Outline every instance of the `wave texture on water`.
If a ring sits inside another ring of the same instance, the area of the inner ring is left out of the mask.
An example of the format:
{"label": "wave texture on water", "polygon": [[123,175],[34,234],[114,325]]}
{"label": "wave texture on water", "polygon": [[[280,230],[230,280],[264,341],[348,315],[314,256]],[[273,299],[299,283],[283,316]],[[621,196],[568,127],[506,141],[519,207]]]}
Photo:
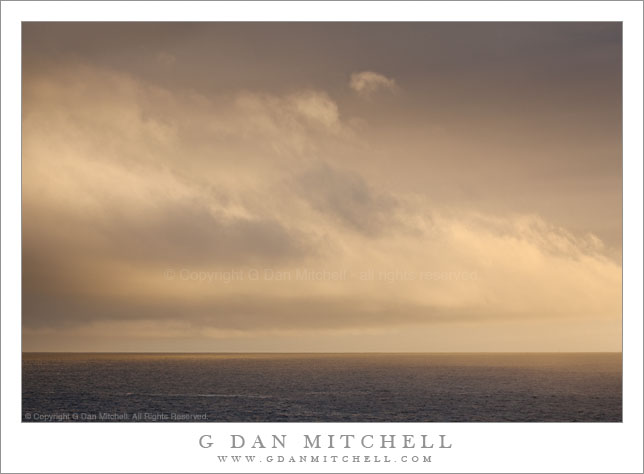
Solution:
{"label": "wave texture on water", "polygon": [[[22,373],[23,421],[185,421],[239,422],[612,422],[622,420],[622,390],[621,353],[596,353],[400,354],[120,354],[24,353]],[[132,415],[147,413],[152,416],[140,418]]]}

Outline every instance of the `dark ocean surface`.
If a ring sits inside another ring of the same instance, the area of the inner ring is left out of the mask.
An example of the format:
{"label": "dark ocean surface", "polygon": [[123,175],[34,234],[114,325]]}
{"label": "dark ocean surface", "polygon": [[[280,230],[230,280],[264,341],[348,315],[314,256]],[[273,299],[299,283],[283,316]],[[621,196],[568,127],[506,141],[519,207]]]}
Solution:
{"label": "dark ocean surface", "polygon": [[22,369],[22,408],[24,421],[106,421],[320,422],[620,422],[622,417],[622,386],[621,353],[592,353],[400,354],[124,354],[24,353]]}

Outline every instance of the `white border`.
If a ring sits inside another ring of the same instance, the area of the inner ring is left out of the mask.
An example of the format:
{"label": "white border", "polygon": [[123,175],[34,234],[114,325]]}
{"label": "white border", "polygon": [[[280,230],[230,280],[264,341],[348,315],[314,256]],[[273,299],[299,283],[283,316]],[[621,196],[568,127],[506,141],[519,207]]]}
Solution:
{"label": "white border", "polygon": [[[642,472],[642,32],[642,2],[242,2],[2,2],[2,12],[2,326],[2,472],[253,472],[344,471],[351,472],[424,471],[451,472]],[[125,424],[21,424],[20,361],[21,190],[20,49],[20,21],[60,21],[64,20],[87,21],[277,21],[410,21],[623,21],[624,49],[624,422],[615,424],[365,424]],[[220,436],[236,433],[289,433],[290,438],[309,433],[406,433],[448,434],[455,448],[433,453],[435,460],[431,465],[321,464],[218,464],[214,458],[222,452],[201,449],[196,445],[199,434]]]}

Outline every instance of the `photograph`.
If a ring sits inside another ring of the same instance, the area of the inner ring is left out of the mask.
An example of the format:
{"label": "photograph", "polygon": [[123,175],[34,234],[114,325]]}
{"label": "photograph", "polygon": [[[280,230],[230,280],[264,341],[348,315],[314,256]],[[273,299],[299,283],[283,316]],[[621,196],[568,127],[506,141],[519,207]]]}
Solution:
{"label": "photograph", "polygon": [[[622,298],[623,212],[623,29],[621,21],[23,21],[20,26],[21,102],[21,199],[16,231],[21,233],[18,318],[21,328],[20,426],[42,423],[410,423],[619,423],[623,422]],[[226,448],[275,447],[284,440],[277,430],[261,437],[231,430]],[[454,438],[427,426],[428,437],[396,438],[396,448],[411,442],[448,448]],[[197,449],[208,448],[212,426],[190,441]]]}

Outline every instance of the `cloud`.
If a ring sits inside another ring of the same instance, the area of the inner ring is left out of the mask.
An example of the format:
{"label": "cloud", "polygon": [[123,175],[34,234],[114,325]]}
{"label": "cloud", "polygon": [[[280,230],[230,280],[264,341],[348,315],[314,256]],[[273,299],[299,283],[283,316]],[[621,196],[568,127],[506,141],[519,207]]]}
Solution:
{"label": "cloud", "polygon": [[380,90],[396,91],[398,87],[394,79],[389,78],[381,74],[371,71],[361,71],[363,72],[352,73],[350,79],[350,87],[361,96],[368,97]]}
{"label": "cloud", "polygon": [[222,124],[231,135],[242,134],[247,138],[250,134],[254,140],[261,139],[266,141],[272,151],[284,155],[290,155],[315,152],[321,148],[322,139],[330,142],[352,138],[351,128],[341,120],[337,104],[323,91],[307,89],[281,96],[247,91],[237,93],[234,100],[234,108],[225,112],[226,117]]}
{"label": "cloud", "polygon": [[163,65],[164,66],[173,66],[176,61],[176,56],[170,53],[163,51],[161,51],[157,53],[156,57],[156,61]]}
{"label": "cloud", "polygon": [[[23,312],[27,338],[68,334],[117,337],[118,328],[148,328],[156,320],[155,339],[166,341],[193,338],[244,338],[273,331],[293,331],[293,338],[319,331],[378,331],[385,328],[534,323],[549,319],[553,326],[568,321],[616,327],[621,313],[621,267],[596,235],[572,231],[535,214],[491,212],[434,200],[430,190],[410,189],[418,173],[406,166],[403,140],[396,140],[380,151],[346,124],[341,106],[322,90],[303,89],[281,94],[247,90],[216,96],[163,88],[123,74],[79,66],[25,79],[23,134]],[[229,283],[168,279],[164,273],[170,265],[175,271],[208,272],[257,269],[295,275],[298,269],[348,271],[348,277],[341,281],[247,279]],[[394,83],[383,76],[360,73],[352,87],[363,96]],[[383,168],[376,159],[379,153],[390,163],[401,155],[396,167]],[[463,279],[453,276],[464,272],[476,278]],[[370,137],[367,125],[360,132]]]}
{"label": "cloud", "polygon": [[[274,259],[280,256],[271,246],[270,232],[257,226],[237,244],[228,243],[208,258],[209,230],[199,227],[208,223],[189,224],[187,238],[194,234],[194,250],[182,255],[165,244],[182,248],[181,242],[152,225],[138,245],[139,236],[131,234],[106,248],[92,245],[86,234],[78,235],[83,226],[76,226],[71,236],[50,234],[46,243],[38,238],[31,224],[25,228],[23,285],[25,325],[33,329],[51,327],[63,330],[96,322],[154,320],[176,322],[200,329],[253,331],[270,329],[297,330],[398,327],[416,325],[545,321],[590,321],[619,322],[621,275],[619,264],[604,256],[595,236],[575,236],[534,216],[519,216],[511,219],[460,212],[456,215],[434,211],[398,196],[400,220],[424,223],[411,233],[404,228],[380,235],[378,239],[349,227],[329,225],[325,215],[300,221],[302,229],[324,233],[325,245],[316,246],[317,253],[290,254],[290,259]],[[169,278],[165,273],[169,264],[175,272],[209,273],[234,270],[244,273],[240,280],[230,282]],[[297,273],[303,269],[347,272],[343,279],[297,279]],[[245,252],[275,254],[271,263],[252,265]],[[293,220],[286,193],[283,203],[285,211],[276,217],[280,223]],[[275,280],[273,274],[289,274],[289,280]],[[259,279],[249,278],[249,269],[259,272]]]}
{"label": "cloud", "polygon": [[397,203],[395,198],[389,194],[375,190],[357,173],[334,168],[326,163],[321,162],[302,172],[295,179],[297,194],[301,196],[317,211],[329,216],[334,220],[351,229],[368,236],[376,236],[396,224]]}
{"label": "cloud", "polygon": [[330,130],[337,130],[340,124],[338,108],[337,104],[331,100],[327,94],[322,92],[310,90],[290,95],[287,99],[292,105],[294,111],[301,116]]}

